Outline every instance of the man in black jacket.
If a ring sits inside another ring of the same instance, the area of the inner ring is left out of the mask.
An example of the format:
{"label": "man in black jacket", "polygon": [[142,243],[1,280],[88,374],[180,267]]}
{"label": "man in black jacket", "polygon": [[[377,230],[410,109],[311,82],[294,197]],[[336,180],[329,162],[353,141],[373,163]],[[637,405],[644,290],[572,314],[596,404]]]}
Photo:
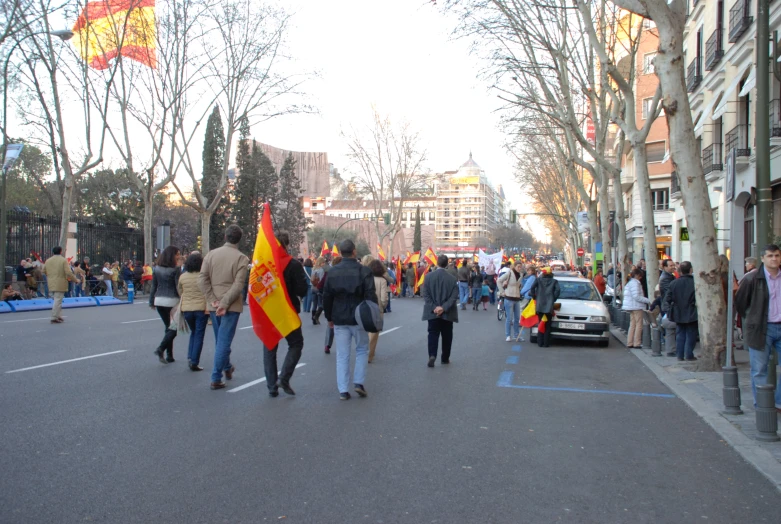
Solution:
{"label": "man in black jacket", "polygon": [[671,259],[665,259],[661,261],[662,265],[662,271],[659,281],[660,296],[661,302],[660,308],[663,314],[662,318],[661,325],[664,330],[665,351],[667,356],[671,357],[677,354],[676,348],[677,326],[665,313],[667,313],[664,300],[671,284],[675,279],[674,272],[675,266]]}
{"label": "man in black jacket", "polygon": [[681,277],[670,284],[662,304],[662,310],[667,312],[669,320],[676,323],[676,337],[677,355],[679,362],[684,360],[691,361],[696,361],[693,351],[697,339],[698,329],[697,319],[698,320],[695,296],[695,286],[693,278],[691,262],[685,261],[680,264]]}
{"label": "man in black jacket", "polygon": [[[264,365],[267,385],[270,397],[277,397],[279,388],[283,389],[288,395],[295,395],[295,391],[290,387],[290,381],[296,366],[300,359],[304,345],[304,340],[301,327],[300,326],[285,337],[288,344],[288,351],[283,364],[281,373],[278,377],[277,358],[278,345],[272,348],[267,348],[264,344]],[[285,282],[287,294],[294,309],[300,314],[300,302],[299,297],[305,295],[308,289],[306,274],[301,263],[288,255],[289,260],[283,271],[283,278]],[[275,236],[287,253],[290,242],[288,233],[284,231],[278,231]]]}
{"label": "man in black jacket", "polygon": [[422,295],[424,299],[424,309],[422,319],[428,321],[428,367],[434,367],[437,355],[440,334],[442,338],[442,347],[441,364],[449,364],[453,335],[453,323],[458,321],[458,304],[459,292],[456,278],[445,269],[448,265],[448,257],[444,255],[439,255],[437,261],[438,269],[426,276],[422,289]]}
{"label": "man in black jacket", "polygon": [[[767,375],[770,352],[775,350],[776,356],[775,363],[778,364],[781,353],[781,270],[781,249],[776,245],[768,245],[763,250],[762,263],[758,269],[745,274],[740,283],[735,299],[735,309],[743,318],[743,326],[744,340],[749,349],[752,391],[754,396],[754,404],[756,407],[756,386],[767,383]],[[781,374],[775,392],[775,406],[781,412]]]}
{"label": "man in black jacket", "polygon": [[354,338],[356,345],[356,356],[354,374],[354,390],[361,397],[368,396],[364,386],[365,375],[368,364],[368,334],[356,321],[355,312],[358,305],[365,300],[377,303],[374,278],[368,267],[362,266],[356,259],[355,244],[349,239],[342,242],[339,247],[343,260],[328,272],[323,291],[324,313],[330,327],[334,329],[334,343],[337,355],[336,375],[341,400],[348,400],[350,396],[349,390],[351,345]]}

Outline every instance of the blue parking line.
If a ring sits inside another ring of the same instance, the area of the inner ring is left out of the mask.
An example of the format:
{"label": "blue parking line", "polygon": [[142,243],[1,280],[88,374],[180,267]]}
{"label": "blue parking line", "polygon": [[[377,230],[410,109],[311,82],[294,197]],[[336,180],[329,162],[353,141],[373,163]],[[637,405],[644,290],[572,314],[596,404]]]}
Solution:
{"label": "blue parking line", "polygon": [[506,362],[508,364],[518,364],[519,360],[519,357],[517,356],[508,356]]}
{"label": "blue parking line", "polygon": [[504,387],[508,388],[532,390],[573,392],[580,393],[593,393],[631,396],[665,398],[677,398],[671,394],[651,393],[633,392],[609,390],[596,390],[572,388],[539,386],[515,385],[512,384],[514,373],[510,371],[505,371],[500,374],[500,377],[497,383],[497,387]]}
{"label": "blue parking line", "polygon": [[516,345],[512,346],[512,351],[516,352],[520,352],[521,350],[521,346],[519,345]]}

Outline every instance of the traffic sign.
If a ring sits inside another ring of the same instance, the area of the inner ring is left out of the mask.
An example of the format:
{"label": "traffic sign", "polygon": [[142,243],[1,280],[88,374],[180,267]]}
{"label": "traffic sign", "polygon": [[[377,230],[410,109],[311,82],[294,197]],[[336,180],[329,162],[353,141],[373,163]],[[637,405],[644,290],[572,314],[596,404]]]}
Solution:
{"label": "traffic sign", "polygon": [[680,229],[680,233],[679,237],[680,241],[690,241],[689,236],[688,227],[681,227]]}
{"label": "traffic sign", "polygon": [[579,257],[583,257],[585,253],[584,249],[581,247],[577,249],[577,254]]}

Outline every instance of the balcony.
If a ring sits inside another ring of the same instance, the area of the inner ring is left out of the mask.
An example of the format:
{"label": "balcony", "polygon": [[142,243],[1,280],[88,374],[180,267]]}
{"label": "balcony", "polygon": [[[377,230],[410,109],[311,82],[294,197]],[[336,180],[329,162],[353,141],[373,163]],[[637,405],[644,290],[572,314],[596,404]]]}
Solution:
{"label": "balcony", "polygon": [[723,38],[723,29],[719,27],[711,35],[706,42],[705,68],[706,72],[712,70],[720,61],[724,55]]}
{"label": "balcony", "polygon": [[671,172],[671,198],[681,198],[681,193],[678,176],[676,171]]}
{"label": "balcony", "polygon": [[729,15],[729,42],[734,43],[743,35],[753,22],[753,16],[749,16],[750,8],[750,4],[749,0],[738,0],[730,10]]}
{"label": "balcony", "polygon": [[687,91],[691,93],[698,87],[702,80],[701,57],[697,56],[692,61],[689,65],[687,69],[687,75],[686,79]]}
{"label": "balcony", "polygon": [[725,135],[725,151],[729,154],[733,149],[737,149],[737,157],[750,157],[751,151],[747,144],[747,127],[744,123],[734,128]]}
{"label": "balcony", "polygon": [[722,144],[718,143],[715,143],[702,150],[702,164],[704,172],[706,175],[714,171],[723,171],[722,154]]}

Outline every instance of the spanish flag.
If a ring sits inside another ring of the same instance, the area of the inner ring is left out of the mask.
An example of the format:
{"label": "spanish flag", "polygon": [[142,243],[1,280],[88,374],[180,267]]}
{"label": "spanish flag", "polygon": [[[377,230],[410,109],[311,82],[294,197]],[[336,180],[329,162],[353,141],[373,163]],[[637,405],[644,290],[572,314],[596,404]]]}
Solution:
{"label": "spanish flag", "polygon": [[404,265],[406,265],[410,263],[411,261],[411,254],[408,250],[406,253],[406,256],[403,262]]}
{"label": "spanish flag", "polygon": [[269,204],[265,203],[264,208],[255,246],[249,280],[249,306],[254,332],[267,348],[274,349],[280,340],[301,326],[301,321],[289,298],[283,276],[283,271],[292,258],[279,243],[274,235]]}
{"label": "spanish flag", "polygon": [[338,256],[339,254],[339,252],[336,244],[335,242],[332,248],[332,255],[334,256]]}
{"label": "spanish flag", "polygon": [[416,252],[409,256],[409,263],[417,264],[420,260],[420,252]]}
{"label": "spanish flag", "polygon": [[533,298],[527,305],[523,311],[521,315],[520,322],[520,326],[523,327],[530,328],[534,326],[538,323],[539,319],[536,313],[536,303]]}
{"label": "spanish flag", "polygon": [[377,246],[378,250],[378,254],[380,261],[385,262],[386,260],[386,256],[384,252],[380,243],[378,243]]}
{"label": "spanish flag", "polygon": [[430,264],[431,265],[436,265],[437,263],[437,257],[436,255],[430,247],[428,247],[423,256],[424,260]]}
{"label": "spanish flag", "polygon": [[324,240],[323,243],[321,250],[320,256],[324,256],[328,254],[330,251],[326,240]]}
{"label": "spanish flag", "polygon": [[403,279],[402,265],[400,257],[396,262],[396,269],[397,291],[397,295],[400,296],[403,288],[403,284],[401,283],[402,277]]}
{"label": "spanish flag", "polygon": [[419,272],[417,265],[415,267],[416,278],[416,282],[414,288],[414,293],[418,293],[419,289],[424,283],[425,276],[427,272],[427,270],[425,269]]}
{"label": "spanish flag", "polygon": [[73,43],[83,60],[91,67],[98,70],[108,69],[110,61],[121,55],[153,68],[157,67],[156,51],[155,0],[96,0],[87,2],[73,28]]}

